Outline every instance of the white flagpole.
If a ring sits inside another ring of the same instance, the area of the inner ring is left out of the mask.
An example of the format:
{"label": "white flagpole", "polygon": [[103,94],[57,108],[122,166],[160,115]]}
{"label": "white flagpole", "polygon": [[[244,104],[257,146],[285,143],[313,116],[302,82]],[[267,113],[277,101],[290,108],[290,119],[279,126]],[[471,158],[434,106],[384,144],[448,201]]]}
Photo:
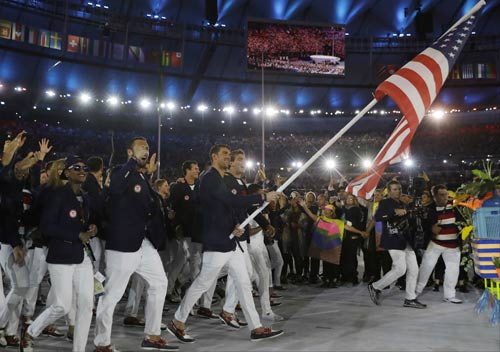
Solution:
{"label": "white flagpole", "polygon": [[[375,105],[376,105],[378,101],[377,99],[374,99],[361,111],[347,124],[319,150],[300,168],[291,176],[287,180],[286,182],[277,189],[277,192],[282,192],[312,164],[315,161],[342,136],[357,122]],[[244,221],[240,224],[240,228],[244,228],[257,215],[264,209],[266,208],[269,203],[265,202],[257,209]],[[231,233],[230,238],[234,237]]]}
{"label": "white flagpole", "polygon": [[465,21],[472,15],[481,9],[487,3],[483,0],[480,0],[476,5],[461,18],[451,27],[443,34],[440,36],[438,40],[444,36],[452,30],[461,24]]}

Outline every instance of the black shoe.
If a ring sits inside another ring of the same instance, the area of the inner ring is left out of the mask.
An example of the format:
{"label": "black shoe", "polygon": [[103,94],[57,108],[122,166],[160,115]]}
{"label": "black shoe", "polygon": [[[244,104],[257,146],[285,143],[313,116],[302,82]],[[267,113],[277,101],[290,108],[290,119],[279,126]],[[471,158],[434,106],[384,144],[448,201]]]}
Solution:
{"label": "black shoe", "polygon": [[316,276],[311,276],[309,279],[309,284],[317,284],[318,282],[318,277]]}
{"label": "black shoe", "polygon": [[468,293],[469,291],[469,290],[466,285],[467,284],[464,284],[459,286],[459,291],[463,293]]}
{"label": "black shoe", "polygon": [[405,299],[404,302],[403,306],[406,307],[421,309],[423,309],[427,307],[427,305],[420,302],[416,299],[411,300]]}
{"label": "black shoe", "polygon": [[144,327],[145,325],[145,323],[144,319],[138,319],[137,317],[127,316],[129,317],[125,317],[123,323],[125,326]]}
{"label": "black shoe", "polygon": [[352,282],[352,286],[354,287],[359,285],[359,280],[358,279],[354,279]]}
{"label": "black shoe", "polygon": [[274,290],[283,291],[287,290],[287,288],[282,286],[274,286],[274,288],[273,286]]}
{"label": "black shoe", "polygon": [[439,292],[439,283],[438,285],[437,283],[433,285],[433,287],[432,291],[435,292]]}
{"label": "black shoe", "polygon": [[368,285],[368,289],[370,296],[370,297],[374,304],[379,305],[380,305],[380,295],[381,291],[374,288],[372,284],[370,284]]}
{"label": "black shoe", "polygon": [[328,288],[338,288],[338,284],[336,280],[332,280],[334,281],[330,281],[328,284]]}

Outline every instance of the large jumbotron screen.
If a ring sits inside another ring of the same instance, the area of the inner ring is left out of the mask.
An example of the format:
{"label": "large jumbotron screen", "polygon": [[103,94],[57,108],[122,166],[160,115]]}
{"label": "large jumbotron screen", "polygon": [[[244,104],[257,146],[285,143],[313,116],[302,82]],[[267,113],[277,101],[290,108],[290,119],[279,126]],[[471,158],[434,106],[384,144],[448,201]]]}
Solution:
{"label": "large jumbotron screen", "polygon": [[345,25],[323,24],[316,24],[282,21],[269,21],[250,18],[247,22],[247,69],[254,70],[263,68],[267,71],[271,71],[304,74],[345,76]]}

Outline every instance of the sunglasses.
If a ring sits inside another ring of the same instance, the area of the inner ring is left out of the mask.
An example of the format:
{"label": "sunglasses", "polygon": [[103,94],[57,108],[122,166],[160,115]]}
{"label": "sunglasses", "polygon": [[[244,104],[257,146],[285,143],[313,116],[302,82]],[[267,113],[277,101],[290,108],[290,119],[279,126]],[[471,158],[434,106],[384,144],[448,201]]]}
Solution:
{"label": "sunglasses", "polygon": [[89,171],[89,167],[85,165],[86,166],[78,165],[73,165],[67,168],[68,170],[81,171],[87,172]]}

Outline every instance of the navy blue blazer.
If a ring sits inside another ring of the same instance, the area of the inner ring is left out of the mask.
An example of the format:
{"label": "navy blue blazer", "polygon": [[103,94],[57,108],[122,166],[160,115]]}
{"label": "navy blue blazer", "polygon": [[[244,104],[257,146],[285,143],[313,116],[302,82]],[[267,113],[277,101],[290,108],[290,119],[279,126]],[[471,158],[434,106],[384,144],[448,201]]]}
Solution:
{"label": "navy blue blazer", "polygon": [[408,242],[405,233],[393,226],[393,221],[398,221],[402,218],[395,215],[395,209],[405,209],[404,203],[395,200],[391,198],[386,198],[379,202],[379,205],[375,214],[374,217],[376,221],[381,221],[383,225],[383,230],[382,230],[380,247],[388,250],[392,249],[403,250],[407,247]]}
{"label": "navy blue blazer", "polygon": [[203,218],[203,245],[204,251],[228,252],[235,249],[236,245],[234,238],[230,240],[229,236],[233,230],[235,225],[240,221],[235,215],[235,209],[246,209],[255,204],[262,204],[263,200],[261,195],[255,195],[243,196],[232,192],[225,183],[223,178],[216,169],[212,167],[200,178],[200,188],[199,192]]}
{"label": "navy blue blazer", "polygon": [[165,238],[166,230],[163,216],[163,212],[158,194],[151,187],[146,176],[137,170],[137,163],[134,159],[130,159],[126,164],[117,167],[112,171],[109,190],[110,194],[109,207],[110,216],[106,242],[106,249],[124,252],[135,252],[140,249],[144,238],[148,238],[156,249],[160,248]]}
{"label": "navy blue blazer", "polygon": [[42,212],[40,227],[44,235],[48,238],[49,244],[48,254],[46,259],[47,263],[58,264],[78,264],[83,262],[84,256],[84,246],[78,235],[88,230],[91,208],[90,200],[87,194],[82,192],[83,204],[79,202],[70,185],[68,184],[50,192],[50,196],[47,200],[46,205]]}

